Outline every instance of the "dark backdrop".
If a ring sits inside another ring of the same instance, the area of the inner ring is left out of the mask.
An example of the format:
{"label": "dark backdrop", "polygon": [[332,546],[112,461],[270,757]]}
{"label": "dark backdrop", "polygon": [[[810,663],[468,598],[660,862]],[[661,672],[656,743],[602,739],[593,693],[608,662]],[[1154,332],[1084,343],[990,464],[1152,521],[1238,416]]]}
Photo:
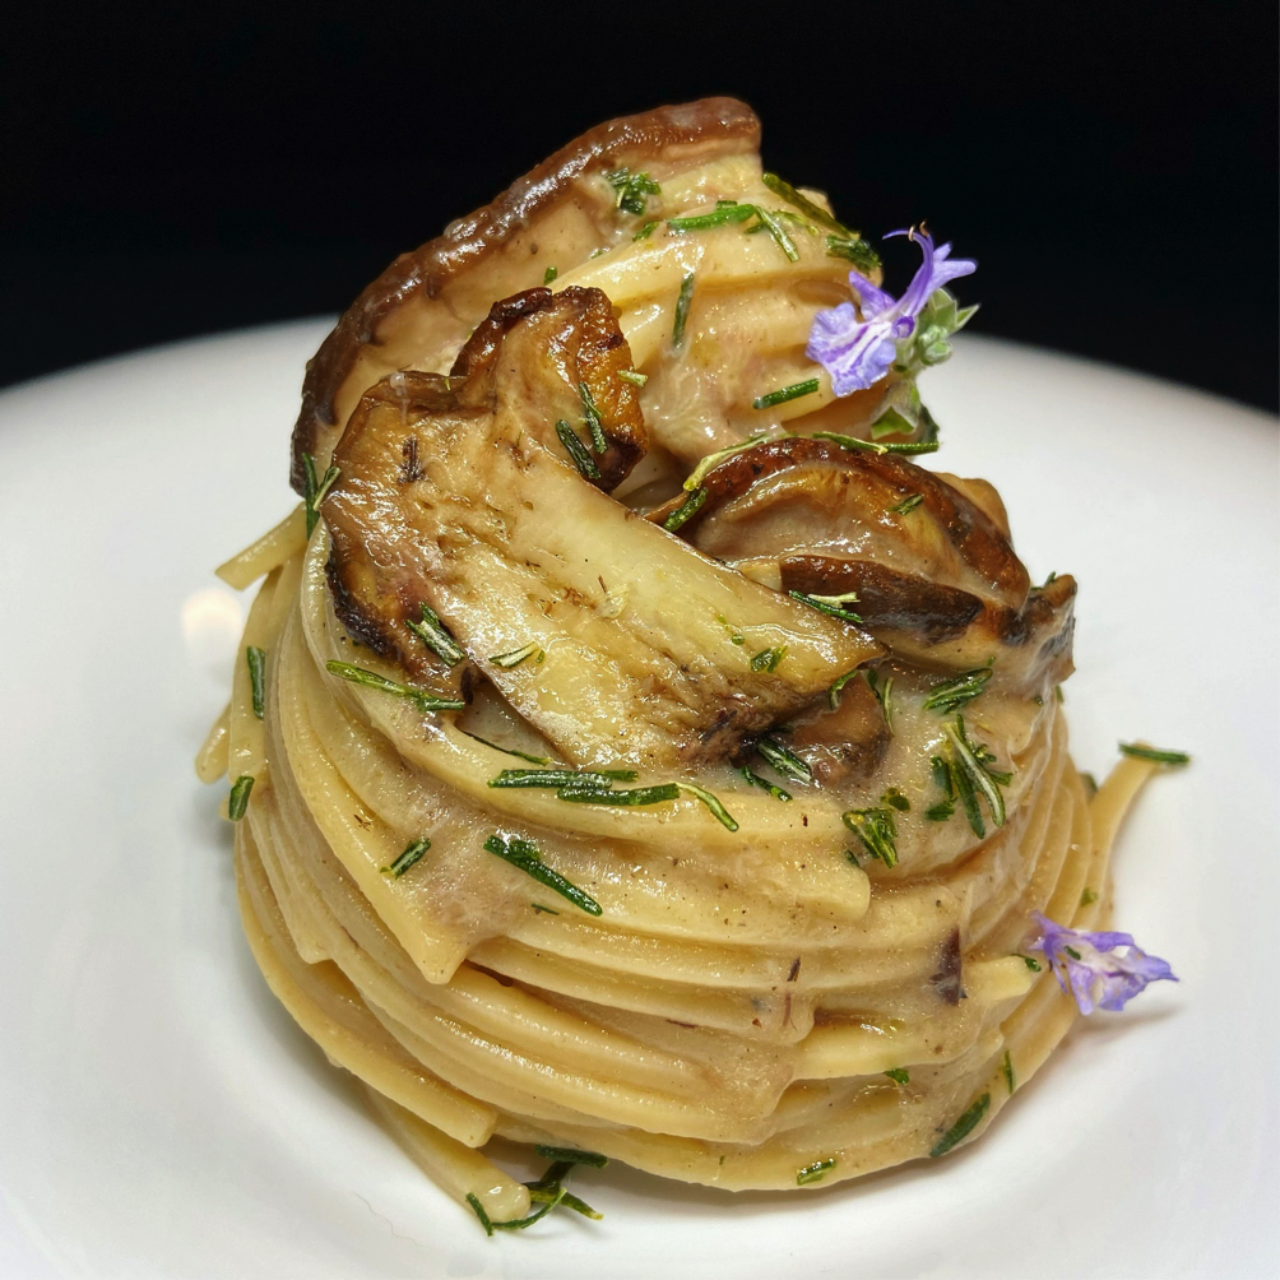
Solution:
{"label": "dark backdrop", "polygon": [[[828,189],[842,217],[874,236],[921,219],[982,265],[957,291],[984,304],[974,329],[1108,360],[1277,408],[1277,22],[1274,2],[1046,4],[712,4],[702,0],[624,0],[620,6],[449,3],[282,6],[212,0],[163,12],[159,7],[47,5],[6,17],[0,47],[1,383],[97,357],[203,332],[340,309],[397,253],[434,235],[579,131],[604,117],[711,93],[738,94],[764,118],[766,163],[794,181]],[[895,245],[887,256],[891,289],[903,285],[913,257]]]}

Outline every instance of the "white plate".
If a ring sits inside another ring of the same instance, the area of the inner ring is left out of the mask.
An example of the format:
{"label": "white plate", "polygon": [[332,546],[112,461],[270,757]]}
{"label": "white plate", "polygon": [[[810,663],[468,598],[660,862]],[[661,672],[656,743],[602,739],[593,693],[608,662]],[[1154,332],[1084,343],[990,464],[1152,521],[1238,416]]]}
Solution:
{"label": "white plate", "polygon": [[946,443],[937,464],[999,485],[1033,578],[1068,569],[1081,580],[1076,674],[1066,691],[1078,764],[1103,773],[1119,740],[1138,736],[1195,753],[1193,768],[1157,779],[1125,830],[1118,851],[1118,924],[1173,964],[1182,984],[1159,984],[1121,1016],[1097,1014],[973,1149],[814,1195],[730,1197],[616,1169],[579,1178],[603,1223],[560,1214],[530,1233],[491,1241],[414,1168],[267,993],[239,933],[220,792],[197,785],[190,759],[224,695],[244,605],[209,570],[289,509],[285,451],[303,365],[327,326],[312,321],[171,347],[50,378],[0,395],[0,487],[3,855],[0,871],[0,1271],[6,1277],[620,1277],[1033,1277],[1275,1276],[1280,1270],[1277,1224],[1277,775],[1277,428],[1270,419],[1188,391],[1056,356],[973,339],[926,383]]}

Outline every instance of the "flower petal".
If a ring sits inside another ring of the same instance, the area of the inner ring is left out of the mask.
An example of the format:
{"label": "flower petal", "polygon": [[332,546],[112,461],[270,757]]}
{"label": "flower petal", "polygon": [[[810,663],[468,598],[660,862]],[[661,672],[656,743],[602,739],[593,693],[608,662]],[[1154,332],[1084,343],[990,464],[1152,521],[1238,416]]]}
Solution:
{"label": "flower petal", "polygon": [[1131,935],[1123,933],[1078,931],[1059,925],[1037,912],[1031,916],[1040,933],[1026,946],[1028,951],[1037,951],[1045,955],[1063,992],[1069,990],[1083,1015],[1091,1014],[1096,1007],[1117,1012],[1152,981],[1178,980],[1165,960],[1146,954],[1135,944]]}
{"label": "flower petal", "polygon": [[844,303],[835,308],[816,313],[805,355],[823,366],[829,373],[836,396],[845,396],[870,386],[884,376],[896,357],[892,318],[863,323],[858,322],[852,303]]}

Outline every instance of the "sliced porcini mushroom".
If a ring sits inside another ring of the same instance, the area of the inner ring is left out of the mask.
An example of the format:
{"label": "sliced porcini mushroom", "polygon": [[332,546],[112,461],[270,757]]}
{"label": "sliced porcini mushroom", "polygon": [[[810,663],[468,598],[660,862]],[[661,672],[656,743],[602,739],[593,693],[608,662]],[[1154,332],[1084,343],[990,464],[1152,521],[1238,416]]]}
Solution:
{"label": "sliced porcini mushroom", "polygon": [[616,193],[606,182],[588,179],[624,168],[655,171],[657,177],[758,150],[759,120],[745,104],[728,98],[711,98],[610,121],[592,129],[547,159],[482,209],[451,224],[443,234],[399,258],[355,300],[308,365],[293,441],[292,484],[300,494],[306,485],[302,454],[311,454],[323,465],[365,390],[385,377],[406,368],[443,372],[494,301],[542,284],[549,265],[562,272],[612,244],[619,230]]}
{"label": "sliced porcini mushroom", "polygon": [[[829,245],[828,226],[804,216],[765,182],[759,155],[759,122],[747,106],[730,98],[713,98],[611,121],[585,134],[532,171],[485,208],[451,225],[440,237],[401,257],[355,301],[309,365],[293,443],[293,483],[302,492],[308,453],[321,470],[364,390],[388,375],[408,369],[444,373],[493,301],[539,286],[599,288],[608,295],[646,385],[641,394],[650,435],[676,483],[699,457],[765,431],[865,433],[893,382],[837,400],[826,375],[804,355],[816,311],[852,300],[848,260]],[[769,400],[769,392],[816,379],[814,389],[795,399]],[[743,216],[709,227],[697,220],[735,203]],[[649,179],[640,190],[628,194],[623,174]],[[873,254],[858,269],[880,280]],[[806,190],[806,198],[822,206],[822,194]]]}
{"label": "sliced porcini mushroom", "polygon": [[864,679],[854,679],[842,687],[835,708],[824,701],[792,720],[786,745],[806,762],[818,783],[833,786],[870,777],[882,762],[889,747],[891,732],[880,703],[869,684]]}
{"label": "sliced porcini mushroom", "polygon": [[[608,357],[630,359],[625,343],[612,342],[589,289],[558,294],[543,306],[513,299],[494,309],[494,323],[478,330],[458,378],[408,372],[391,375],[363,397],[333,456],[342,473],[321,507],[332,541],[330,579],[338,614],[353,633],[415,672],[432,671],[434,660],[404,626],[427,604],[511,707],[574,764],[626,761],[646,768],[682,766],[731,755],[745,736],[762,731],[823,695],[835,678],[883,652],[870,637],[710,560],[600,491],[572,461],[555,423],[580,415],[581,350],[590,350],[608,378]],[[623,381],[608,445],[636,444],[637,433]]]}
{"label": "sliced porcini mushroom", "polygon": [[[708,472],[700,485],[707,496],[680,531],[699,549],[780,590],[823,596],[857,596],[847,607],[858,614],[869,631],[900,656],[927,663],[973,668],[995,657],[1002,672],[1020,679],[1064,678],[1070,669],[1072,579],[1064,577],[1035,592],[1007,537],[1003,506],[984,482],[965,482],[973,496],[900,456],[846,448],[828,439],[788,438],[765,442],[734,454]],[[661,523],[681,504],[680,498],[652,512],[650,518]]]}

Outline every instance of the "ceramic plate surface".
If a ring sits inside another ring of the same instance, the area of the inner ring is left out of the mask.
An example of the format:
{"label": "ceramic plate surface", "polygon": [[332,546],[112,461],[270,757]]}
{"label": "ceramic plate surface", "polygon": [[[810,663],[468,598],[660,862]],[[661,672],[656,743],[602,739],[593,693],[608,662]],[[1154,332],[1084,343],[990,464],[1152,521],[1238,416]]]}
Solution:
{"label": "ceramic plate surface", "polygon": [[1231,404],[1113,370],[974,338],[926,381],[926,396],[944,430],[937,466],[997,483],[1033,579],[1068,570],[1081,580],[1075,674],[1065,692],[1077,764],[1102,775],[1120,739],[1139,737],[1194,753],[1192,768],[1159,777],[1143,796],[1117,847],[1117,925],[1172,962],[1181,984],[1159,983],[1122,1015],[1095,1015],[969,1150],[814,1194],[729,1196],[613,1168],[578,1179],[604,1222],[558,1214],[533,1232],[493,1240],[419,1173],[268,993],[240,936],[221,790],[198,785],[190,760],[225,694],[246,603],[209,572],[290,508],[285,455],[304,363],[328,326],[310,322],[204,340],[82,369],[0,394],[1,725],[0,998],[0,1275],[163,1278],[546,1277],[822,1277],[1032,1280],[1280,1275],[1277,1103],[1277,670],[1280,633],[1276,422]]}

